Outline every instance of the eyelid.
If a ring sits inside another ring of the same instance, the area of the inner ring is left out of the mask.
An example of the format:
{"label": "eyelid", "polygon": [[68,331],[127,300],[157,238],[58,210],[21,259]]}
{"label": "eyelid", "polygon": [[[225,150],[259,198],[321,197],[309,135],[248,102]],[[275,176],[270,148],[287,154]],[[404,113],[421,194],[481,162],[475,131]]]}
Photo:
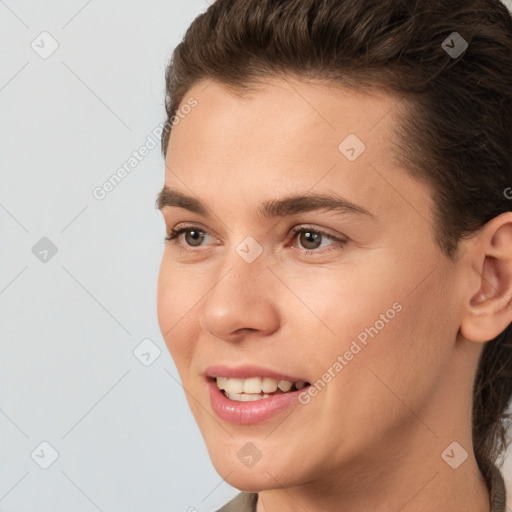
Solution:
{"label": "eyelid", "polygon": [[322,228],[317,227],[313,225],[301,224],[292,228],[291,228],[290,232],[294,235],[300,232],[308,231],[308,230],[312,232],[321,234],[327,238],[333,240],[342,241],[346,241],[348,238],[340,234],[334,234]]}
{"label": "eyelid", "polygon": [[346,236],[340,234],[336,235],[322,228],[302,224],[292,228],[291,231],[292,237],[292,241],[295,239],[298,233],[309,231],[315,233],[320,234],[324,237],[334,242],[326,247],[318,249],[308,249],[297,247],[303,255],[316,255],[320,256],[332,250],[343,248],[349,240]]}
{"label": "eyelid", "polygon": [[[167,233],[165,240],[168,241],[172,241],[183,234],[184,232],[188,231],[192,231],[194,230],[199,231],[204,234],[209,236],[213,236],[211,232],[197,224],[178,224]],[[197,246],[200,247],[202,246]]]}

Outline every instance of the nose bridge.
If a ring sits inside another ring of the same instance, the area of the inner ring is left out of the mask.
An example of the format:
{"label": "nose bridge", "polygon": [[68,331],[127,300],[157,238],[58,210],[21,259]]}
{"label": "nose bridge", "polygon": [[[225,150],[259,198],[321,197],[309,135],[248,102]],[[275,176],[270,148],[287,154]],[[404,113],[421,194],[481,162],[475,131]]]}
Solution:
{"label": "nose bridge", "polygon": [[203,327],[217,338],[231,339],[234,333],[244,328],[268,333],[277,328],[278,320],[278,314],[271,284],[272,274],[267,268],[267,263],[262,246],[249,236],[236,246],[224,254],[222,263],[218,268],[217,278],[215,284],[205,299],[201,314]]}
{"label": "nose bridge", "polygon": [[219,280],[212,291],[216,292],[217,300],[223,300],[223,295],[226,294],[226,298],[241,300],[246,299],[253,302],[256,297],[264,298],[263,294],[269,287],[264,285],[271,275],[267,268],[267,263],[263,248],[253,237],[248,237],[232,248],[225,254],[223,263],[220,267]]}

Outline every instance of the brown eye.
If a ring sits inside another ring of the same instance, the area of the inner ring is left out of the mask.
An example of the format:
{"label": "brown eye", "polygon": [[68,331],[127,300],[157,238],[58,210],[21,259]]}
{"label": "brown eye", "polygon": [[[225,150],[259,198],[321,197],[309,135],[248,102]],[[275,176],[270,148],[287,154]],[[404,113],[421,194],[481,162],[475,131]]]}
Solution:
{"label": "brown eye", "polygon": [[204,232],[198,230],[192,229],[187,229],[189,230],[185,230],[185,240],[188,245],[196,247],[196,246],[200,246],[204,238]]}
{"label": "brown eye", "polygon": [[318,254],[319,255],[331,250],[343,248],[348,241],[345,237],[342,236],[338,237],[318,229],[307,226],[299,226],[292,229],[293,235],[294,247],[300,249],[303,254],[310,256]]}
{"label": "brown eye", "polygon": [[[173,229],[168,237],[166,237],[166,240],[171,242],[186,249],[186,247],[200,247],[205,238],[210,235],[207,231],[193,227],[184,227],[180,229]],[[186,241],[183,244],[183,238]]]}
{"label": "brown eye", "polygon": [[309,250],[318,248],[321,244],[322,238],[322,234],[311,231],[302,231],[299,236],[300,245],[304,248]]}

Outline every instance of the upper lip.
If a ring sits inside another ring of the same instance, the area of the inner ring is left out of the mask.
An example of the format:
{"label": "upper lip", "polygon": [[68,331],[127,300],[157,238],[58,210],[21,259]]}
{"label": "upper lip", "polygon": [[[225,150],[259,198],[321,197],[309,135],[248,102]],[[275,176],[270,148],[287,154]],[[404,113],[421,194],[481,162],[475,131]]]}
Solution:
{"label": "upper lip", "polygon": [[266,368],[253,365],[243,365],[235,367],[231,367],[223,364],[209,366],[205,371],[205,376],[210,378],[219,377],[234,378],[245,379],[253,377],[267,377],[272,378],[278,381],[285,380],[293,383],[301,381],[303,382],[307,382],[307,378],[302,378],[283,373]]}

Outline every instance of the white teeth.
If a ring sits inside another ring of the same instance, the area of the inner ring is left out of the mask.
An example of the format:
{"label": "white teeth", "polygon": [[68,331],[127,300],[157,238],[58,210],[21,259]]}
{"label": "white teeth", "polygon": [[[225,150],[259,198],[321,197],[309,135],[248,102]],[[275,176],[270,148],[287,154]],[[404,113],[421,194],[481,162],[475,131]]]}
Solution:
{"label": "white teeth", "polygon": [[288,392],[291,388],[293,384],[291,382],[282,380],[283,381],[279,381],[278,386],[280,390],[284,392]]}
{"label": "white teeth", "polygon": [[230,378],[226,379],[226,380],[224,389],[229,392],[232,393],[241,393],[243,392],[243,388],[244,382],[242,379]]}
{"label": "white teeth", "polygon": [[227,385],[228,379],[224,377],[217,377],[216,381],[219,388],[219,389],[224,390],[228,389],[227,388]]}
{"label": "white teeth", "polygon": [[[237,397],[231,399],[245,401],[262,398],[261,393],[264,393],[263,397],[270,396],[267,394],[276,392],[278,388],[283,392],[288,392],[293,389],[294,383],[286,380],[276,381],[278,380],[268,377],[253,377],[245,379],[218,377],[216,379],[218,389],[225,390],[228,397]],[[305,384],[303,381],[295,382],[296,389],[301,389]],[[254,397],[246,398],[247,395],[252,395]]]}
{"label": "white teeth", "polygon": [[267,398],[271,395],[266,394],[262,395],[258,394],[249,394],[241,393],[243,394],[235,393],[231,393],[227,392],[227,397],[232,400],[239,401],[255,401],[260,400],[266,398]]}
{"label": "white teeth", "polygon": [[276,380],[272,378],[266,377],[262,379],[261,390],[265,393],[272,393],[276,391],[277,390],[278,384]]}
{"label": "white teeth", "polygon": [[261,392],[262,382],[260,378],[258,377],[252,377],[254,378],[249,378],[244,380],[243,383],[243,392],[245,393],[258,394]]}

